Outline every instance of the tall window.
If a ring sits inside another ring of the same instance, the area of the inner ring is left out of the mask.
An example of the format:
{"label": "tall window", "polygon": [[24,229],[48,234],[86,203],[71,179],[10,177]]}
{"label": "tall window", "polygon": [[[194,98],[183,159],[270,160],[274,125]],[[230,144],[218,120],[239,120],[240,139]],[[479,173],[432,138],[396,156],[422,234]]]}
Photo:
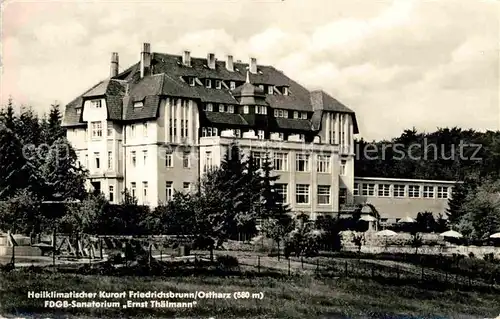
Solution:
{"label": "tall window", "polygon": [[100,139],[102,136],[103,135],[102,130],[102,122],[91,122],[91,133],[92,139]]}
{"label": "tall window", "polygon": [[134,198],[136,198],[136,182],[131,182],[131,196]]}
{"label": "tall window", "polygon": [[204,171],[207,171],[212,168],[213,164],[212,159],[212,152],[210,151],[206,151],[205,154],[205,164]]}
{"label": "tall window", "polygon": [[274,152],[274,170],[281,171],[288,171],[288,153],[280,153],[276,152],[275,154]]}
{"label": "tall window", "polygon": [[147,150],[143,150],[143,161],[145,167],[147,164],[148,151]]}
{"label": "tall window", "polygon": [[359,183],[354,183],[353,191],[353,195],[355,196],[359,196]]}
{"label": "tall window", "polygon": [[130,127],[130,135],[131,137],[135,137],[136,136],[135,133],[135,129],[136,127],[133,123]]}
{"label": "tall window", "polygon": [[309,154],[296,154],[296,171],[303,172],[308,172],[309,170]]}
{"label": "tall window", "polygon": [[408,188],[408,196],[411,198],[416,198],[420,197],[419,190],[420,192],[420,186],[418,185],[409,185]]}
{"label": "tall window", "polygon": [[362,195],[365,196],[374,196],[375,194],[375,184],[363,184],[362,187]]}
{"label": "tall window", "polygon": [[110,185],[109,188],[109,201],[112,202],[114,201],[114,186]]}
{"label": "tall window", "polygon": [[275,186],[276,191],[279,196],[277,197],[279,197],[278,201],[283,204],[286,203],[288,203],[288,184],[282,183],[276,183]]}
{"label": "tall window", "polygon": [[143,136],[146,137],[148,136],[148,124],[149,123],[145,122],[143,124]]}
{"label": "tall window", "polygon": [[188,125],[188,120],[186,120],[188,119],[184,120],[184,136],[187,137],[188,137],[189,126]]}
{"label": "tall window", "polygon": [[260,168],[264,166],[263,165],[265,158],[266,155],[265,152],[261,152],[255,151],[251,153],[256,165]]}
{"label": "tall window", "polygon": [[296,203],[299,204],[308,204],[309,202],[309,185],[307,184],[297,184],[296,187]]}
{"label": "tall window", "polygon": [[173,194],[173,182],[171,181],[167,181],[166,184],[166,201],[168,202],[172,200]]}
{"label": "tall window", "polygon": [[131,163],[133,167],[136,167],[136,151],[131,151]]}
{"label": "tall window", "polygon": [[330,204],[330,197],[331,187],[328,185],[318,185],[317,190],[317,191],[318,204],[327,205],[325,204]]}
{"label": "tall window", "polygon": [[424,186],[423,189],[423,197],[426,198],[434,198],[434,187],[432,186]]}
{"label": "tall window", "polygon": [[183,168],[190,168],[190,153],[183,153]]}
{"label": "tall window", "polygon": [[173,131],[174,133],[173,124],[173,120],[171,119],[169,119],[169,134],[172,139],[173,135]]}
{"label": "tall window", "polygon": [[95,160],[95,165],[96,169],[99,169],[100,167],[100,154],[99,152],[95,152],[94,154]]}
{"label": "tall window", "polygon": [[107,124],[107,136],[110,137],[113,135],[113,123],[108,121]]}
{"label": "tall window", "polygon": [[390,184],[379,184],[378,187],[378,196],[381,197],[389,197],[390,195]]}
{"label": "tall window", "polygon": [[328,155],[318,155],[317,158],[318,163],[317,164],[317,172],[324,173],[330,173],[331,171],[330,167],[331,157]]}
{"label": "tall window", "polygon": [[346,174],[346,162],[347,164],[346,160],[341,160],[340,167],[340,175],[345,176]]}
{"label": "tall window", "polygon": [[143,203],[147,203],[148,201],[147,202],[148,194],[148,182],[146,181],[144,181],[142,182],[143,186]]}
{"label": "tall window", "polygon": [[343,205],[346,204],[347,200],[347,189],[342,187],[340,188],[339,189],[339,205]]}
{"label": "tall window", "polygon": [[112,152],[110,151],[108,151],[108,169],[112,169],[112,168],[113,164],[112,166],[113,161]]}
{"label": "tall window", "polygon": [[449,198],[448,187],[438,186],[437,189],[437,198],[440,199],[445,199]]}
{"label": "tall window", "polygon": [[167,153],[165,159],[165,166],[168,167],[173,167],[173,154],[171,153]]}
{"label": "tall window", "polygon": [[405,185],[394,185],[393,189],[394,195],[394,197],[405,197]]}

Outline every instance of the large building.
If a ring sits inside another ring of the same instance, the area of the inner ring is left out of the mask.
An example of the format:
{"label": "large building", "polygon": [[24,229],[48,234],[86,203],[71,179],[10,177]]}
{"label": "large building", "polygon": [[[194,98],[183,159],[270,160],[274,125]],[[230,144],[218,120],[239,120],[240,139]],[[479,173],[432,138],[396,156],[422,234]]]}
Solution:
{"label": "large building", "polygon": [[180,55],[153,53],[149,44],[145,43],[140,54],[140,61],[119,74],[118,53],[112,54],[109,78],[98,83],[66,106],[64,120],[69,140],[75,148],[80,162],[89,170],[91,187],[104,192],[111,202],[119,202],[125,187],[138,198],[139,203],[154,206],[169,200],[175,190],[189,190],[194,186],[208,167],[219,165],[229,145],[236,141],[247,155],[252,151],[255,158],[263,158],[267,152],[272,158],[282,196],[295,212],[305,212],[312,215],[338,213],[344,205],[354,205],[354,135],[358,133],[357,121],[353,111],[323,91],[309,91],[274,67],[258,64],[254,57],[246,64],[227,55],[221,62],[210,52],[206,58],[192,58],[187,51]]}

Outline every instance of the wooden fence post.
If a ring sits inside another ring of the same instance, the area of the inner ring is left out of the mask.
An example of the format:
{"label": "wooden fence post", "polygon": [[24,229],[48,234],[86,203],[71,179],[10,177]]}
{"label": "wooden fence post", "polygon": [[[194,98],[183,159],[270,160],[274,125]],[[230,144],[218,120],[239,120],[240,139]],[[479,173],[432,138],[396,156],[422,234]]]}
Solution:
{"label": "wooden fence post", "polygon": [[103,240],[100,236],[99,238],[100,248],[100,258],[102,261],[103,257]]}
{"label": "wooden fence post", "polygon": [[52,234],[52,254],[53,268],[55,272],[55,263],[56,245],[56,230],[54,227]]}
{"label": "wooden fence post", "polygon": [[260,273],[260,256],[258,256],[258,273]]}
{"label": "wooden fence post", "polygon": [[292,275],[291,274],[291,268],[290,270],[291,267],[290,262],[290,258],[288,258],[288,276]]}

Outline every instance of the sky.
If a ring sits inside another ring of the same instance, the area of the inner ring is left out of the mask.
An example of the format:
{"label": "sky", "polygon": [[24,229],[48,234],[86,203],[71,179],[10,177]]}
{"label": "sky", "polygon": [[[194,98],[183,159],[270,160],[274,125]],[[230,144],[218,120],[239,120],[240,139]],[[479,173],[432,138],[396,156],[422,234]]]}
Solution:
{"label": "sky", "polygon": [[138,61],[142,43],[149,42],[153,52],[179,54],[188,49],[194,57],[205,57],[211,51],[222,61],[228,53],[244,62],[255,56],[259,64],[273,65],[309,89],[322,89],[356,112],[361,137],[370,140],[392,138],[413,127],[420,131],[433,131],[440,127],[471,128],[482,131],[500,129],[499,42],[499,1],[491,0],[255,0],[107,1],[81,1],[8,1],[2,5],[2,68],[0,88],[0,104],[4,105],[11,95],[16,105],[29,105],[40,112],[47,111],[55,100],[64,105],[109,75],[111,52],[119,52],[121,71]]}

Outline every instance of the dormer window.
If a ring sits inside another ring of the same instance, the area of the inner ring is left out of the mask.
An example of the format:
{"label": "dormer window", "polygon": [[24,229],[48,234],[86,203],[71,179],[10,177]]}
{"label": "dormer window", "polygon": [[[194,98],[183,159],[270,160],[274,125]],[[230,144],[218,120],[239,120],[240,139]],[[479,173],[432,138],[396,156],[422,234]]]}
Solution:
{"label": "dormer window", "polygon": [[264,90],[264,84],[263,86],[262,84],[258,86],[263,92]]}
{"label": "dormer window", "polygon": [[135,101],[133,105],[134,108],[140,108],[144,106],[144,105],[143,101]]}
{"label": "dormer window", "polygon": [[79,117],[81,115],[82,111],[82,109],[80,108],[78,108],[76,109],[76,113]]}
{"label": "dormer window", "polygon": [[274,95],[274,86],[270,85],[272,86],[268,86],[268,94],[272,95],[273,93]]}
{"label": "dormer window", "polygon": [[219,112],[223,113],[224,111],[224,105],[223,104],[219,104]]}
{"label": "dormer window", "polygon": [[236,83],[234,81],[230,81],[230,89],[232,90],[236,88]]}
{"label": "dormer window", "polygon": [[307,113],[306,112],[302,112],[301,114],[301,118],[303,119],[307,119]]}
{"label": "dormer window", "polygon": [[222,81],[220,80],[215,80],[215,88],[217,89],[221,89],[222,87]]}
{"label": "dormer window", "polygon": [[227,112],[230,113],[234,113],[234,105],[228,105],[227,108]]}
{"label": "dormer window", "polygon": [[289,92],[288,87],[284,86],[286,87],[283,87],[283,95],[289,95]]}
{"label": "dormer window", "polygon": [[100,108],[102,107],[101,100],[93,100],[92,102],[91,100],[91,105],[95,108]]}
{"label": "dormer window", "polygon": [[205,79],[205,84],[206,88],[210,88],[212,87],[212,83],[211,79]]}
{"label": "dormer window", "polygon": [[193,77],[188,77],[188,82],[190,86],[195,86],[195,78]]}
{"label": "dormer window", "polygon": [[248,105],[244,105],[243,109],[243,113],[245,114],[249,114],[249,106]]}
{"label": "dormer window", "polygon": [[257,134],[258,138],[258,139],[262,139],[262,141],[265,137],[265,134],[264,130],[258,130]]}
{"label": "dormer window", "polygon": [[205,111],[211,111],[209,112],[213,111],[213,105],[212,103],[209,103],[205,104],[204,112]]}
{"label": "dormer window", "polygon": [[267,107],[265,106],[256,106],[255,109],[255,114],[259,114],[266,115],[267,113]]}
{"label": "dormer window", "polygon": [[298,119],[299,117],[299,112],[298,111],[294,111],[293,113],[293,117],[294,119]]}

